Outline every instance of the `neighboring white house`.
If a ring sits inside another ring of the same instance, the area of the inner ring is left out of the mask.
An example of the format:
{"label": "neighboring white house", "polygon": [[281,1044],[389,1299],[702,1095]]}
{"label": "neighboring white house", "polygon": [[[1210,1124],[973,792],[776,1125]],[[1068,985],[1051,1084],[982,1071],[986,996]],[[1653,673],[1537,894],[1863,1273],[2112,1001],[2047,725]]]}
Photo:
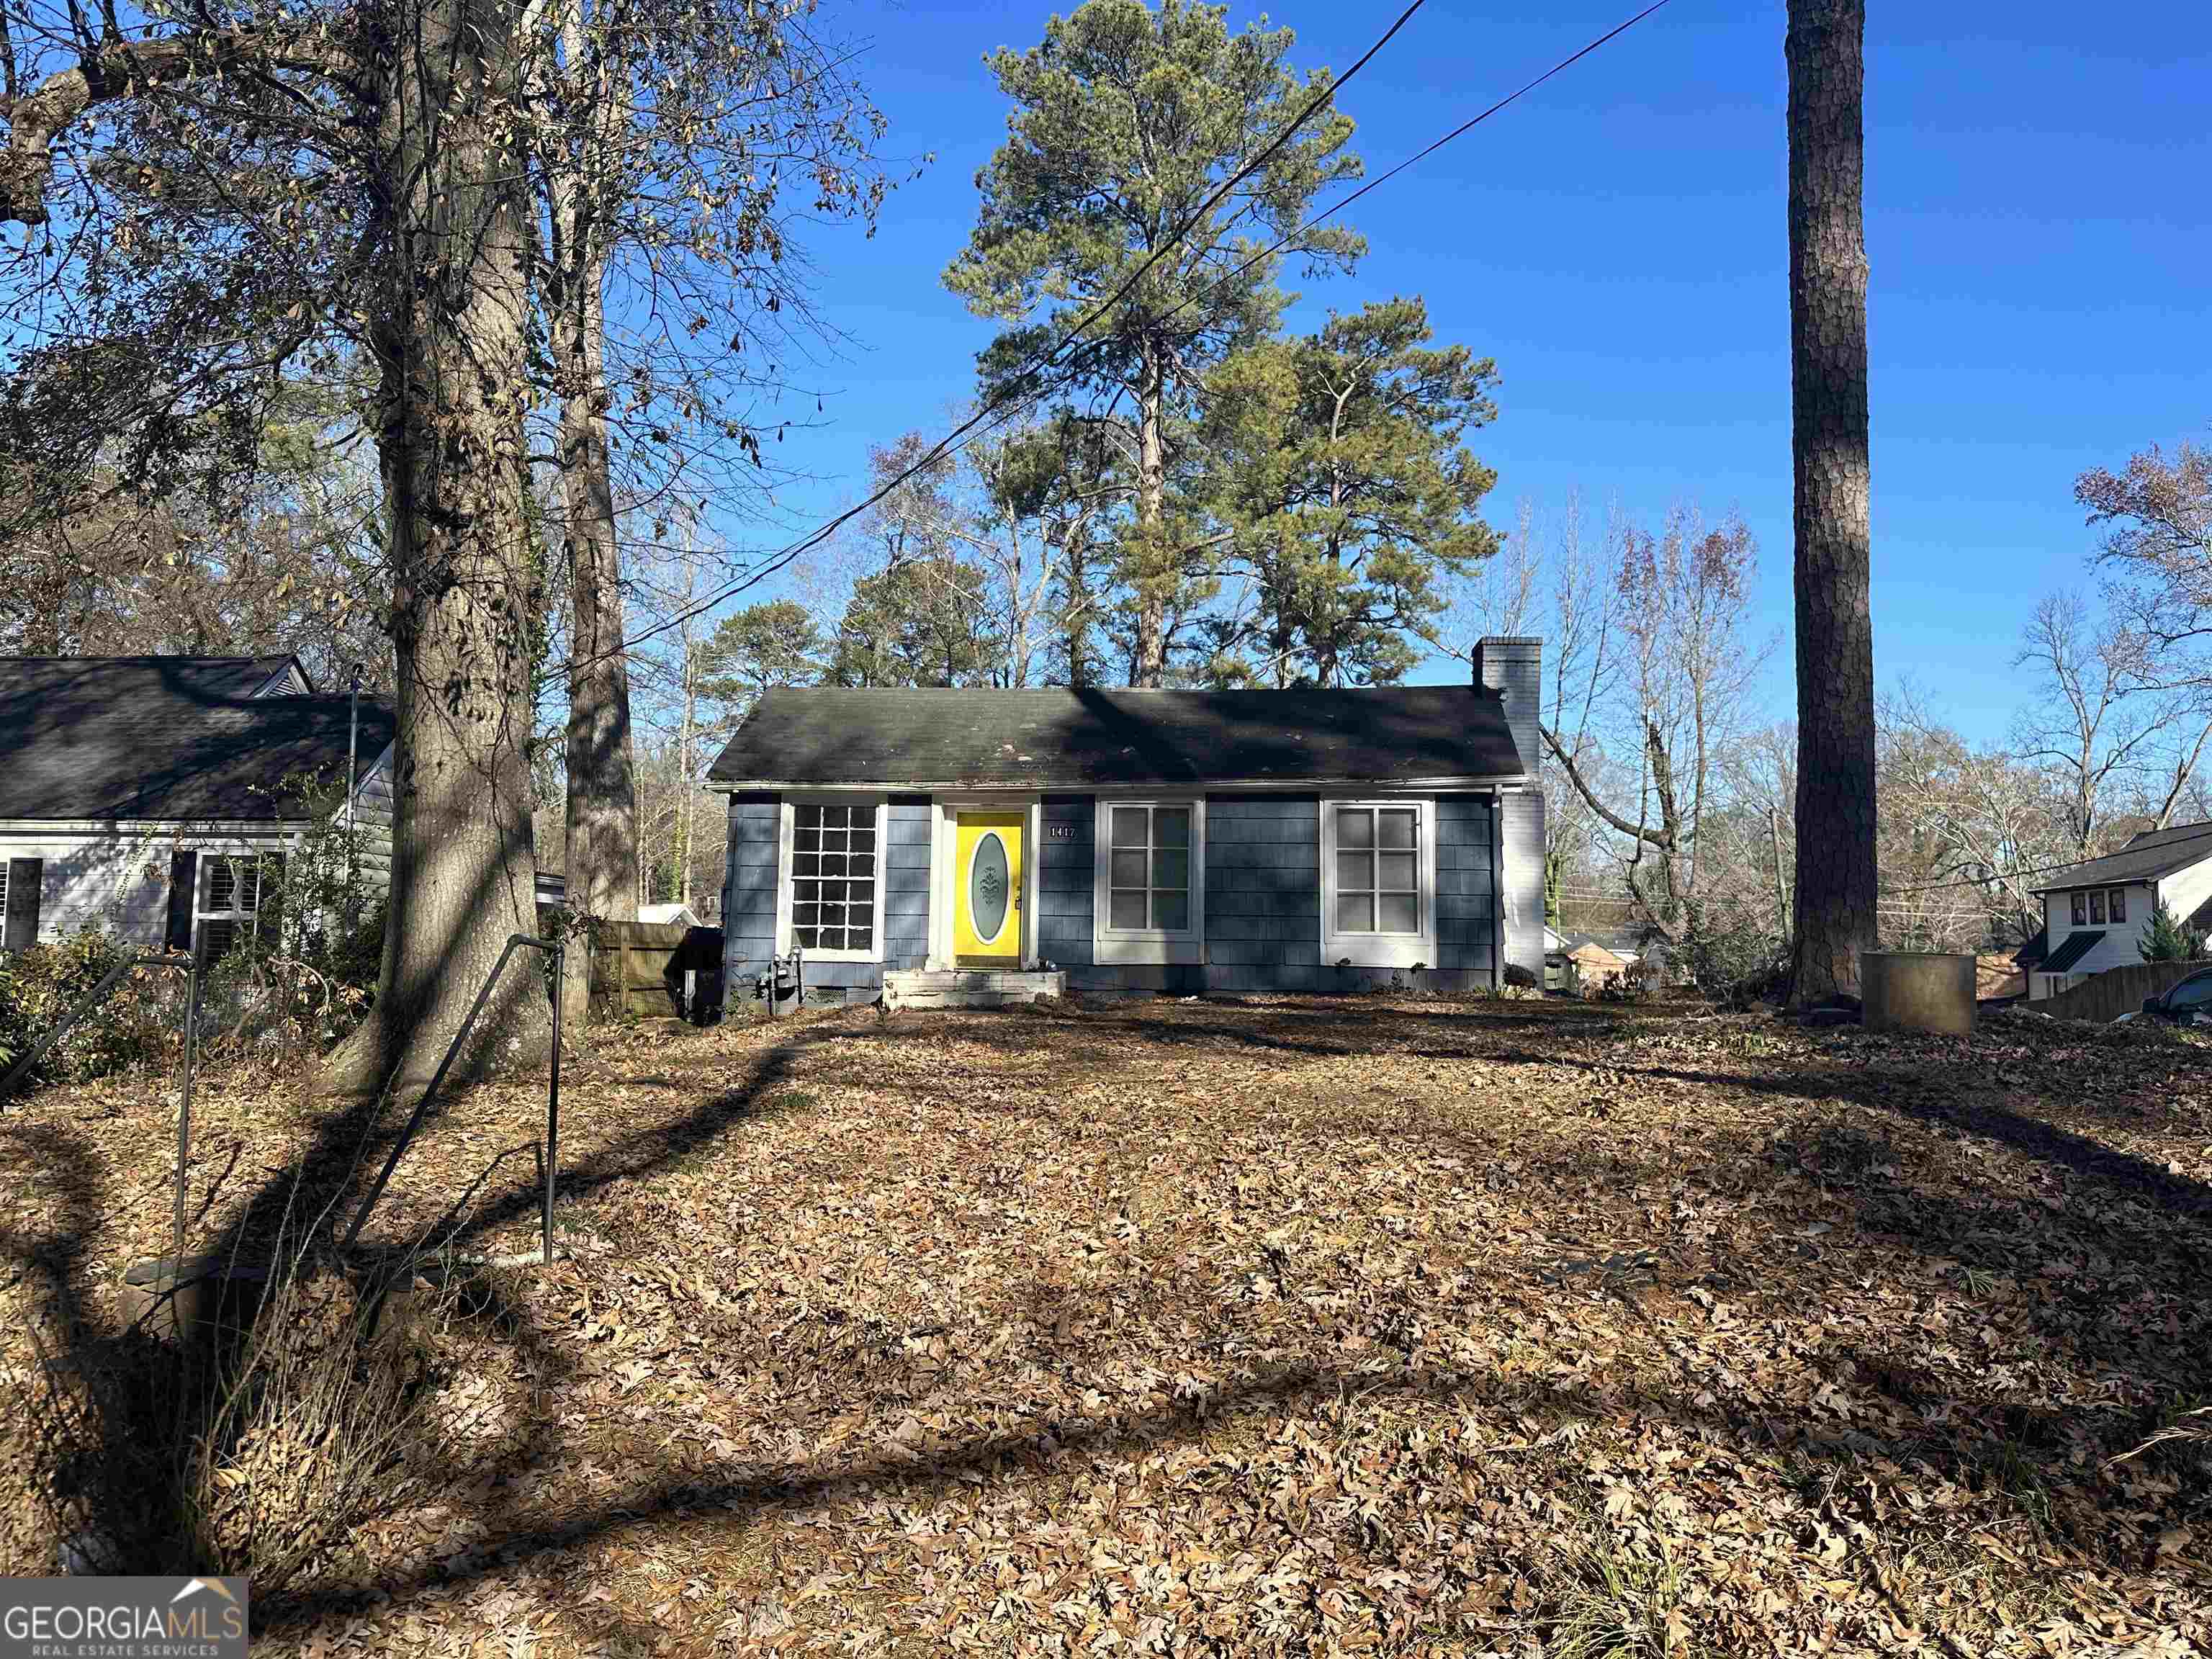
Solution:
{"label": "neighboring white house", "polygon": [[[259,921],[264,857],[290,854],[318,821],[303,785],[335,786],[337,817],[351,811],[360,823],[362,885],[379,892],[389,883],[392,711],[380,702],[317,695],[295,657],[0,658],[0,947],[12,951],[95,927],[140,945],[214,954]],[[343,801],[351,749],[353,801]]]}
{"label": "neighboring white house", "polygon": [[2201,929],[2212,922],[2212,822],[2141,833],[2113,854],[2056,872],[2036,891],[2044,901],[2045,930],[2017,958],[2026,971],[2028,998],[2033,1001],[2055,995],[2095,973],[2141,962],[2140,947],[2156,905],[2162,901],[2178,920]]}

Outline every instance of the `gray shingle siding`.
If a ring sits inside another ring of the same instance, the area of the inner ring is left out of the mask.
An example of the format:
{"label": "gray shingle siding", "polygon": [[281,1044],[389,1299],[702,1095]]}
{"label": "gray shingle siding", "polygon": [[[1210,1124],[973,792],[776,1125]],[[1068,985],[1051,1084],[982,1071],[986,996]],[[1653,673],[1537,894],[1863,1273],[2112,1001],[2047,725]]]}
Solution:
{"label": "gray shingle siding", "polygon": [[[894,971],[924,967],[928,950],[930,895],[929,874],[932,852],[933,809],[927,797],[893,797],[887,809],[886,845],[884,851],[884,967]],[[880,988],[880,970],[873,982]]]}
{"label": "gray shingle siding", "polygon": [[[775,793],[742,792],[730,796],[725,919],[725,959],[729,1012],[742,1014],[750,1005],[751,982],[768,968],[775,953],[781,798]],[[884,949],[893,968],[922,965],[927,951],[931,806],[921,798],[898,797],[888,805],[883,870],[884,884]],[[804,969],[808,1001],[872,1002],[880,993],[884,967],[877,963],[808,962]]]}
{"label": "gray shingle siding", "polygon": [[[1438,796],[1435,811],[1437,960],[1416,975],[1373,969],[1342,969],[1320,960],[1319,796],[1303,793],[1207,796],[1205,846],[1205,961],[1191,964],[1096,964],[1093,948],[1096,798],[1087,793],[1045,796],[1036,848],[1036,951],[1066,972],[1070,989],[1095,994],[1230,994],[1358,991],[1407,983],[1452,992],[1490,988],[1497,923],[1492,797],[1487,793]],[[726,952],[734,1000],[775,951],[780,797],[740,793],[731,797]],[[894,797],[889,808],[884,860],[885,967],[918,969],[927,960],[933,808],[923,797]],[[1542,967],[1542,800],[1534,792],[1504,799],[1507,959]],[[809,993],[870,1000],[880,991],[884,966],[825,962],[808,966]]]}
{"label": "gray shingle siding", "polygon": [[[1367,991],[1392,984],[1392,969],[1340,969],[1320,961],[1319,798],[1318,794],[1207,795],[1205,845],[1205,960],[1202,964],[1092,965],[1095,807],[1092,796],[1052,796],[1044,802],[1045,842],[1040,851],[1040,953],[1067,971],[1070,988],[1094,994]],[[1491,986],[1494,918],[1490,795],[1440,796],[1437,809],[1438,961],[1418,975],[1400,975],[1397,981],[1445,990],[1480,990]],[[1068,825],[1070,839],[1054,839],[1054,823]],[[1540,928],[1533,946],[1540,963]],[[1540,915],[1540,858],[1536,898]]]}
{"label": "gray shingle siding", "polygon": [[1068,971],[1070,986],[1084,984],[1093,966],[1095,797],[1087,795],[1046,796],[1042,802],[1042,842],[1037,849],[1037,888],[1036,945],[1039,956]]}
{"label": "gray shingle siding", "polygon": [[1208,795],[1206,829],[1206,957],[1202,989],[1227,994],[1321,989],[1319,949],[1319,796],[1311,793],[1255,795]]}
{"label": "gray shingle siding", "polygon": [[780,799],[773,794],[736,793],[729,799],[725,921],[726,982],[732,1011],[742,1011],[751,978],[764,970],[775,951],[776,887],[781,818]]}
{"label": "gray shingle siding", "polygon": [[1494,941],[1492,797],[1471,794],[1438,797],[1435,814],[1437,951],[1435,978],[1443,988],[1460,990],[1487,988],[1491,984]]}

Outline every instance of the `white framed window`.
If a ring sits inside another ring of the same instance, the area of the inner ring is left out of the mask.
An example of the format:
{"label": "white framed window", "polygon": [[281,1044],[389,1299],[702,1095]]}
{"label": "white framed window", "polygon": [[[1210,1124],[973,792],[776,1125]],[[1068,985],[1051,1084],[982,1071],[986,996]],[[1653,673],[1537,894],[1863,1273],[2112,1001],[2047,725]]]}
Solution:
{"label": "white framed window", "polygon": [[201,961],[210,964],[228,954],[241,939],[258,940],[266,911],[273,911],[275,899],[283,880],[283,854],[227,854],[203,852],[199,855],[195,936]]}
{"label": "white framed window", "polygon": [[778,901],[778,951],[787,952],[796,945],[809,959],[860,962],[882,961],[884,895],[883,864],[887,824],[887,799],[883,796],[788,797],[782,805]]}
{"label": "white framed window", "polygon": [[1436,870],[1433,802],[1426,799],[1324,800],[1321,803],[1322,882],[1322,955],[1324,967],[1346,963],[1356,967],[1435,967],[1437,960],[1435,915]]}
{"label": "white framed window", "polygon": [[1120,799],[1101,796],[1096,805],[1094,921],[1094,958],[1103,963],[1158,963],[1199,962],[1203,952],[1205,804],[1202,798]]}

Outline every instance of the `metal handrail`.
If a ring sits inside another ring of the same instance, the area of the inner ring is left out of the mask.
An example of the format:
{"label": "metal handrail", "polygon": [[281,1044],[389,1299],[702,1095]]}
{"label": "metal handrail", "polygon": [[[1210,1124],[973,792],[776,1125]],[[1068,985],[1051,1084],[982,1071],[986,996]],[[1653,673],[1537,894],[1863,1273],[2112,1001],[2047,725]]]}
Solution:
{"label": "metal handrail", "polygon": [[512,934],[479,990],[469,1012],[459,1029],[347,1232],[341,1249],[351,1251],[370,1212],[379,1202],[398,1164],[424,1121],[430,1106],[487,1003],[492,991],[517,949],[526,946],[546,951],[556,963],[556,994],[553,999],[553,1041],[549,1085],[544,1188],[542,1217],[542,1246],[544,1262],[553,1261],[552,1224],[557,1158],[558,1097],[562,1030],[559,975],[565,959],[566,939],[552,941],[519,933]]}
{"label": "metal handrail", "polygon": [[192,1087],[195,1060],[200,965],[196,956],[143,951],[121,959],[88,992],[46,1037],[0,1078],[0,1099],[106,998],[125,975],[138,966],[182,969],[187,975],[183,1076],[179,1098],[177,1167],[174,1200],[174,1266],[180,1271],[184,1255]]}

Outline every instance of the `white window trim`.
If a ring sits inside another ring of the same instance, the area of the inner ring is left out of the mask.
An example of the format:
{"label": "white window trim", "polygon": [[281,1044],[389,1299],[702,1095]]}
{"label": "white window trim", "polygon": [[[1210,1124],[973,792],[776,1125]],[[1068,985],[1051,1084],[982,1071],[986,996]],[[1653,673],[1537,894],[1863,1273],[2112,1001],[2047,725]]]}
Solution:
{"label": "white window trim", "polygon": [[[1164,965],[1202,963],[1204,957],[1206,801],[1202,795],[1101,796],[1094,801],[1094,961],[1099,964]],[[1190,807],[1193,815],[1190,854],[1190,927],[1183,930],[1113,928],[1109,925],[1111,851],[1110,812],[1115,807]]]}
{"label": "white window trim", "polygon": [[954,913],[957,878],[957,817],[960,811],[1021,811],[1024,818],[1024,840],[1018,970],[1030,971],[1040,960],[1036,930],[1042,830],[1041,792],[933,794],[929,938],[927,962],[931,971],[957,969]]}
{"label": "white window trim", "polygon": [[[1354,968],[1437,968],[1438,959],[1436,914],[1437,861],[1435,799],[1431,797],[1323,797],[1320,800],[1321,894],[1320,941],[1323,969],[1347,963]],[[1410,806],[1419,811],[1416,831],[1420,857],[1419,933],[1416,934],[1337,933],[1333,926],[1337,906],[1335,810],[1345,807],[1402,808]]]}
{"label": "white window trim", "polygon": [[877,860],[874,884],[874,917],[871,948],[867,951],[805,949],[805,961],[880,963],[884,959],[887,862],[888,797],[879,793],[807,792],[781,797],[780,811],[776,927],[777,954],[788,955],[796,943],[793,918],[793,861],[795,837],[795,807],[800,805],[851,806],[872,804],[875,814]]}
{"label": "white window trim", "polygon": [[[192,946],[196,955],[201,948],[205,924],[228,921],[258,944],[259,922],[264,898],[264,883],[267,872],[259,866],[264,855],[289,852],[287,848],[212,848],[203,846],[195,848],[195,889],[193,899]],[[213,909],[216,866],[219,862],[255,866],[254,906],[247,910],[235,907],[236,888],[234,882],[234,907],[229,909]]]}

